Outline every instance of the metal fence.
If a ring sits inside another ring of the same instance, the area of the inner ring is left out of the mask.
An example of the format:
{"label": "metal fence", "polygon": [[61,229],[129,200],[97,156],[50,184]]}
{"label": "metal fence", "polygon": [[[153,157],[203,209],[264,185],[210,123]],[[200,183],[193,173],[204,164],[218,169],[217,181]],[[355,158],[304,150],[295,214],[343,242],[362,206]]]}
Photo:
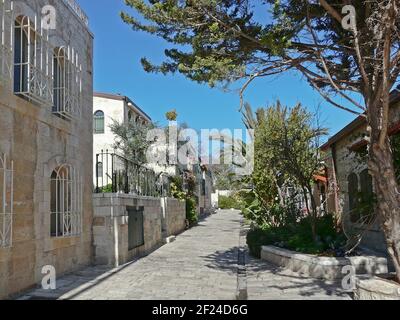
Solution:
{"label": "metal fence", "polygon": [[155,197],[170,196],[170,177],[164,173],[157,174],[152,170],[142,165],[137,164],[115,153],[110,153],[107,151],[96,154],[95,173],[95,193],[121,193]]}

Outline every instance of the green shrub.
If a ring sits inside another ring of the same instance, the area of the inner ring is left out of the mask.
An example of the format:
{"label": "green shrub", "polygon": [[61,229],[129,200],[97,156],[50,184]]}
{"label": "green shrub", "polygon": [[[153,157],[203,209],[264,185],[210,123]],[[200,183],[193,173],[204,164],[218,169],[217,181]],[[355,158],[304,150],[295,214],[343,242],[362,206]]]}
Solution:
{"label": "green shrub", "polygon": [[183,181],[182,177],[178,176],[176,176],[171,178],[171,195],[175,198],[181,200],[185,200],[186,202],[186,218],[189,222],[190,225],[196,224],[198,222],[197,209],[197,202],[196,197],[189,192],[185,192],[183,189]]}
{"label": "green shrub", "polygon": [[230,196],[224,196],[220,195],[218,201],[220,210],[221,209],[236,209],[240,210],[241,208],[241,206],[239,202],[234,197]]}
{"label": "green shrub", "polygon": [[251,254],[256,257],[260,257],[261,246],[266,245],[274,245],[298,252],[312,254],[337,255],[345,243],[345,238],[343,234],[336,232],[334,220],[332,215],[326,215],[326,216],[318,218],[316,223],[318,236],[316,241],[313,240],[309,218],[304,218],[299,222],[277,227],[273,227],[257,228],[250,230],[247,236],[247,243]]}
{"label": "green shrub", "polygon": [[170,178],[170,188],[171,196],[177,199],[181,200],[185,200],[186,198],[186,194],[183,189],[183,181],[182,177],[178,176],[175,176]]}
{"label": "green shrub", "polygon": [[247,237],[247,242],[250,254],[255,257],[260,258],[261,248],[264,245],[273,244],[279,241],[279,237],[272,228],[267,230],[265,230],[257,228],[258,229],[251,230],[248,232]]}
{"label": "green shrub", "polygon": [[192,197],[186,199],[186,218],[189,222],[190,225],[192,225],[198,222],[197,210],[196,199]]}
{"label": "green shrub", "polygon": [[98,189],[100,194],[101,193],[113,193],[113,188],[112,184],[109,184],[103,187],[99,187]]}

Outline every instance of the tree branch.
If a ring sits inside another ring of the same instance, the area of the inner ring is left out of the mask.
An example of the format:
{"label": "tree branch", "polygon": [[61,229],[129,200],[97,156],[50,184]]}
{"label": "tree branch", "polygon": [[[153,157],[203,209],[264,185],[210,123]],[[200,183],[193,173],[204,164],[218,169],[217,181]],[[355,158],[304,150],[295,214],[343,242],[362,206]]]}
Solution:
{"label": "tree branch", "polygon": [[[338,86],[333,79],[328,68],[325,60],[320,49],[318,47],[316,50],[317,54],[320,59],[323,66],[325,72],[331,85],[338,94],[350,102],[363,111],[367,110],[353,99],[343,92],[343,88],[339,88]],[[318,40],[316,35],[310,24],[309,13],[309,8],[307,4],[307,12],[306,23],[309,30],[311,34],[315,44],[318,45]]]}
{"label": "tree branch", "polygon": [[324,0],[319,0],[320,5],[336,20],[340,23],[342,22],[342,18],[340,14],[329,4]]}

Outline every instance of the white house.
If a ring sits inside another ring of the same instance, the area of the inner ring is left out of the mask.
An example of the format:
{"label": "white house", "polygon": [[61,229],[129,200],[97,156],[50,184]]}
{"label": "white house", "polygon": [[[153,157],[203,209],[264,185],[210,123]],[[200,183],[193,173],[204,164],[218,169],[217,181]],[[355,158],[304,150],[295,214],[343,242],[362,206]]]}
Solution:
{"label": "white house", "polygon": [[94,183],[95,187],[98,182],[96,178],[96,169],[99,171],[101,179],[106,179],[106,172],[103,172],[103,167],[107,166],[109,173],[113,170],[108,166],[111,166],[110,158],[104,155],[104,153],[114,154],[114,150],[115,136],[110,127],[114,121],[118,121],[120,123],[126,123],[131,120],[135,121],[137,123],[148,124],[152,122],[151,118],[128,97],[124,95],[94,92],[93,101],[93,153]]}
{"label": "white house", "polygon": [[103,150],[113,150],[113,146],[115,137],[110,128],[110,126],[113,122],[113,120],[123,123],[125,123],[133,118],[136,123],[151,123],[152,121],[150,117],[134,103],[131,99],[126,96],[115,94],[101,93],[95,92],[93,102],[93,122],[94,144],[94,154],[99,153]]}

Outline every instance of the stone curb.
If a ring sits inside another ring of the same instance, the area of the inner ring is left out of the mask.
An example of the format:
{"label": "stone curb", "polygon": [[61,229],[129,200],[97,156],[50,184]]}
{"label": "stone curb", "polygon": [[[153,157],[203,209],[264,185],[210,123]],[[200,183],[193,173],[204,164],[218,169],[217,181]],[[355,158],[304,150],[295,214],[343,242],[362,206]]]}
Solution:
{"label": "stone curb", "polygon": [[358,256],[345,258],[325,257],[321,257],[314,255],[304,254],[273,246],[262,246],[261,253],[261,259],[271,263],[291,270],[299,273],[305,276],[320,279],[335,280],[344,278],[343,267],[348,266],[352,266],[357,274],[368,274],[372,275],[377,274],[385,274],[388,272],[387,259],[385,258],[370,256]]}

